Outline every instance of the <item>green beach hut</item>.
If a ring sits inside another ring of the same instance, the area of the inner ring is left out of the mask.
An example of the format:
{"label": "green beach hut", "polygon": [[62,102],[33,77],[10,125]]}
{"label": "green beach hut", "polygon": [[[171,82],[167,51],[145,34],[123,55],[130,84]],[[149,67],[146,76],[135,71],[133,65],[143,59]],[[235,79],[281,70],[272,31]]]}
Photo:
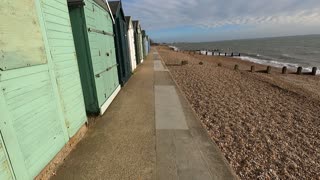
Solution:
{"label": "green beach hut", "polygon": [[128,36],[127,32],[128,29],[121,1],[109,1],[109,3],[113,16],[115,20],[114,30],[115,34],[115,41],[117,56],[117,61],[119,65],[118,68],[118,75],[120,83],[122,86],[128,81],[132,74],[131,62],[129,53]]}
{"label": "green beach hut", "polygon": [[120,90],[116,58],[116,53],[114,43],[114,38],[113,25],[114,21],[111,12],[107,3],[102,0],[68,0],[69,10],[77,55],[82,85],[87,114],[103,114],[107,108],[109,106]]}
{"label": "green beach hut", "polygon": [[1,161],[0,172],[0,179],[6,179],[29,180],[34,179],[59,152],[87,121],[79,72],[67,4],[66,0],[22,0],[18,1],[2,0],[0,6],[1,37],[0,42],[0,92],[0,157]]}
{"label": "green beach hut", "polygon": [[143,51],[142,38],[142,34],[141,29],[140,22],[136,20],[137,21],[133,21],[134,32],[135,44],[136,54],[136,58],[137,64],[139,64],[143,62],[143,56],[144,58]]}

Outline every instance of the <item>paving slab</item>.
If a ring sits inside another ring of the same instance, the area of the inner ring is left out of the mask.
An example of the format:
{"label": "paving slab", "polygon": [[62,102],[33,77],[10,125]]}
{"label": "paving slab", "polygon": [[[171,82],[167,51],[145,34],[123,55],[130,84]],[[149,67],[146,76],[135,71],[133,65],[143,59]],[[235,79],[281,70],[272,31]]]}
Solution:
{"label": "paving slab", "polygon": [[158,60],[154,60],[154,71],[168,71],[168,69],[164,67],[164,64],[163,66],[162,61]]}
{"label": "paving slab", "polygon": [[188,129],[187,125],[185,120],[184,113],[174,86],[158,86],[156,85],[154,89],[155,89],[155,111],[156,129]]}

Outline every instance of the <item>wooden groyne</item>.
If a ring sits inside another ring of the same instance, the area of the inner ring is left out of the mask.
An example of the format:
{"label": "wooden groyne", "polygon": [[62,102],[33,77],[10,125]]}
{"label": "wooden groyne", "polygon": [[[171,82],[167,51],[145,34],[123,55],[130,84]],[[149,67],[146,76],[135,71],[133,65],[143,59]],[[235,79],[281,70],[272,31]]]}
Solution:
{"label": "wooden groyne", "polygon": [[[240,57],[241,55],[241,53],[237,53],[231,52],[231,53],[215,51],[211,50],[178,50],[178,52],[180,52],[188,54],[196,54],[200,55],[215,56],[223,56],[228,57],[226,56],[232,57],[236,56]],[[174,51],[177,51],[175,48]]]}
{"label": "wooden groyne", "polygon": [[[178,52],[181,52],[186,54],[195,55],[215,56],[232,57],[240,57],[241,55],[241,53],[236,53],[232,52],[230,53],[217,51],[215,50],[178,50]],[[317,74],[318,69],[317,67],[313,67],[311,71],[312,72],[303,72],[303,68],[299,66],[294,74],[301,75],[311,75],[316,76]],[[264,72],[268,74],[272,74],[272,66],[267,66],[267,69],[263,71],[259,71],[260,72]],[[282,69],[281,74],[287,74],[288,69],[285,65]],[[252,65],[249,71],[253,73],[258,71],[255,70],[256,69],[254,65]],[[236,63],[233,69],[238,71],[240,68],[241,67],[237,64]],[[218,66],[221,67],[224,65],[222,63],[218,63]]]}

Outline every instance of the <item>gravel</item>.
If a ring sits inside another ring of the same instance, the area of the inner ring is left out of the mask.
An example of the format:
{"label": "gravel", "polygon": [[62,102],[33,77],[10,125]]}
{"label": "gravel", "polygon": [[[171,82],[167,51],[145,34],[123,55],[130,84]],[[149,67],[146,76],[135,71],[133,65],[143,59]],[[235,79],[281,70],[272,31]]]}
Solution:
{"label": "gravel", "polygon": [[[253,63],[245,62],[237,59],[184,54],[171,51],[163,46],[157,48],[165,63],[178,63],[183,60],[187,60],[189,65],[168,67],[170,71],[195,111],[212,139],[220,148],[226,158],[237,174],[240,179],[320,179],[320,92],[320,76],[298,76],[293,74],[281,75],[281,70],[274,68],[272,74],[258,73],[252,73],[248,71]],[[264,70],[266,66],[255,64],[257,70]],[[233,70],[235,64],[239,64],[240,70]],[[222,63],[222,67],[218,67],[217,63]],[[199,65],[200,61],[204,65]]]}

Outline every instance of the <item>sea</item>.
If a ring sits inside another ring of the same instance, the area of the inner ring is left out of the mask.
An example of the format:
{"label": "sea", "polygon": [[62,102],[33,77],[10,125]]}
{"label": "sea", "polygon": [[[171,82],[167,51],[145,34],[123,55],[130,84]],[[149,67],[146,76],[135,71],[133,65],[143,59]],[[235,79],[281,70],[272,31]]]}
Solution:
{"label": "sea", "polygon": [[288,66],[288,68],[295,69],[300,66],[303,67],[304,71],[311,71],[312,67],[318,67],[318,74],[320,74],[320,35],[306,35],[302,36],[275,37],[271,38],[248,39],[238,40],[234,40],[211,42],[187,43],[174,43],[170,45],[176,47],[180,50],[206,50],[212,52],[218,52],[231,54],[232,53],[237,54],[241,53],[241,57],[234,57],[241,59],[245,61],[250,61],[256,63],[278,67]]}

